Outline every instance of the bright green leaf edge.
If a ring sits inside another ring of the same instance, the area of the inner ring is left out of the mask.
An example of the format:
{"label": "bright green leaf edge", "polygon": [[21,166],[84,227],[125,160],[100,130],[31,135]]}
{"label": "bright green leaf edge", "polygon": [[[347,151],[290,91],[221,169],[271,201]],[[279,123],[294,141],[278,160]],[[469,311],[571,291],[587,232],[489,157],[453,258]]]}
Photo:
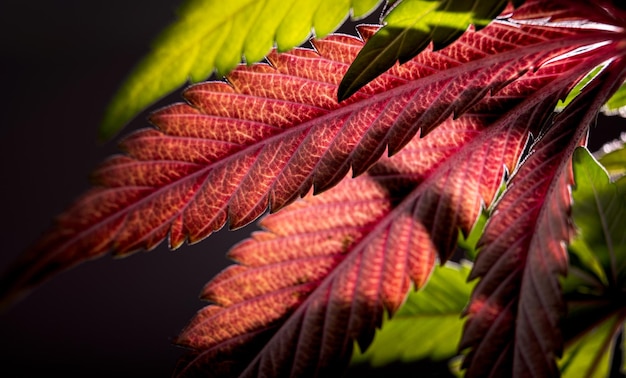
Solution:
{"label": "bright green leaf edge", "polygon": [[609,115],[619,115],[626,118],[626,84],[622,84],[620,87],[606,103],[602,110],[604,114]]}
{"label": "bright green leaf edge", "polygon": [[365,17],[379,6],[382,0],[232,0],[225,1],[205,0],[189,0],[179,9],[177,21],[164,30],[155,41],[151,52],[135,67],[114,96],[106,111],[99,130],[99,139],[108,140],[145,108],[189,81],[194,82],[206,79],[216,70],[221,76],[230,71],[244,59],[248,63],[258,62],[276,45],[279,51],[285,51],[301,44],[314,33],[315,37],[322,37],[337,29],[351,13],[354,20]]}
{"label": "bright green leaf edge", "polygon": [[389,69],[397,62],[403,63],[411,59],[418,54],[432,42],[435,49],[441,49],[453,42],[465,32],[470,24],[480,28],[485,26],[501,13],[508,2],[503,0],[403,0],[388,13],[384,19],[385,25],[374,35],[368,41],[348,70],[339,86],[338,93],[339,101],[345,100],[362,87]]}
{"label": "bright green leaf edge", "polygon": [[626,149],[624,145],[626,141],[626,133],[624,133],[620,139],[606,143],[595,155],[600,163],[601,163],[608,172],[611,177],[615,178],[619,178],[626,175]]}
{"label": "bright green leaf edge", "polygon": [[472,266],[469,262],[461,264],[448,262],[443,266],[436,266],[427,284],[420,291],[411,291],[408,295],[405,303],[391,319],[384,319],[382,327],[376,334],[372,343],[364,353],[355,345],[352,364],[368,364],[373,367],[379,367],[396,362],[409,362],[426,359],[437,361],[445,360],[458,355],[457,350],[465,320],[461,316],[469,300],[474,284],[466,281]]}
{"label": "bright green leaf edge", "polygon": [[599,378],[609,377],[611,358],[611,350],[615,341],[614,337],[623,320],[617,313],[585,334],[573,343],[569,345],[559,363],[561,373],[563,378],[576,378],[580,377]]}

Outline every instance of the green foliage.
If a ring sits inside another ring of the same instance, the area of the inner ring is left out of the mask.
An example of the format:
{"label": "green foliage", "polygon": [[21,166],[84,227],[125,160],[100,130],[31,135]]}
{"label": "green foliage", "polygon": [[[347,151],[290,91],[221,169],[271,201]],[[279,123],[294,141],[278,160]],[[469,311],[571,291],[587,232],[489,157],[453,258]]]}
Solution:
{"label": "green foliage", "polygon": [[[626,283],[626,234],[623,229],[626,222],[626,194],[615,183],[611,183],[606,172],[586,149],[580,148],[574,153],[574,173],[576,181],[576,187],[573,192],[574,206],[572,211],[575,223],[581,235],[570,244],[570,251],[577,256],[583,262],[582,266],[599,279],[603,284],[612,286]],[[626,165],[626,161],[622,161],[622,166]]]}
{"label": "green foliage", "polygon": [[353,63],[343,79],[338,91],[338,97],[341,102],[353,94],[360,88],[393,66],[398,61],[402,64],[414,57],[432,42],[435,50],[443,48],[458,38],[472,24],[479,28],[484,27],[503,10],[508,1],[502,0],[476,0],[472,1],[458,0],[404,0],[391,10],[384,19],[385,25],[380,31],[370,38]]}
{"label": "green foliage", "polygon": [[[622,141],[616,141],[609,143],[609,152],[604,154],[599,157],[599,161],[604,167],[608,172],[611,177],[618,177],[623,176],[626,172],[626,164],[623,162],[626,162],[626,149],[625,149]],[[620,147],[616,149],[612,148],[616,145]]]}
{"label": "green foliage", "polygon": [[602,323],[585,334],[569,346],[560,362],[561,372],[563,378],[591,377],[609,377],[611,359],[610,353],[611,341],[617,328],[620,324],[620,319],[618,315],[613,315]]}
{"label": "green foliage", "polygon": [[372,366],[379,367],[394,362],[409,362],[425,359],[437,361],[451,358],[457,354],[457,346],[460,339],[464,321],[461,315],[469,300],[474,283],[467,283],[467,278],[471,269],[471,264],[465,263],[460,265],[449,262],[442,266],[437,266],[434,270],[427,285],[422,290],[410,292],[403,307],[390,319],[385,319],[382,330],[378,331],[371,346],[364,353],[360,353],[356,347],[352,364],[368,363]]}
{"label": "green foliage", "polygon": [[[611,353],[616,333],[624,321],[626,303],[610,296],[626,289],[626,234],[622,231],[626,220],[626,186],[611,182],[606,172],[585,148],[578,148],[574,155],[574,170],[576,185],[574,191],[573,217],[580,233],[570,245],[570,275],[562,281],[563,287],[570,309],[566,323],[571,325],[571,331],[566,331],[569,342],[559,364],[564,377],[587,376],[592,377],[606,377],[611,363]],[[364,353],[355,348],[352,364],[368,364],[376,369],[394,363],[411,363],[424,360],[436,361],[449,359],[457,355],[457,348],[464,322],[461,315],[469,300],[475,281],[467,283],[467,278],[472,266],[467,262],[461,266],[451,263],[435,268],[429,281],[423,290],[409,294],[405,303],[394,317],[385,320],[381,329],[377,333],[371,346]],[[459,246],[466,250],[468,256],[475,256],[477,242],[488,218],[485,211],[479,218],[470,235],[459,238]],[[626,170],[626,160],[612,160],[614,165]],[[579,306],[580,299],[593,303]],[[623,153],[626,149],[619,149],[615,153]]]}
{"label": "green foliage", "polygon": [[556,107],[556,110],[559,111],[563,110],[566,106],[570,104],[573,99],[581,93],[582,89],[598,75],[602,70],[604,66],[602,65],[597,67],[587,75],[579,82],[576,85],[567,95],[564,99],[559,101]]}
{"label": "green foliage", "polygon": [[[585,148],[578,148],[574,155],[574,172],[576,184],[573,194],[574,203],[572,211],[575,224],[578,229],[578,235],[570,245],[570,274],[563,282],[564,295],[568,301],[569,312],[565,328],[566,336],[570,341],[560,365],[564,377],[588,376],[593,377],[606,377],[611,363],[610,356],[616,333],[626,317],[626,304],[623,293],[626,292],[626,234],[623,229],[626,222],[626,188],[610,181],[607,173]],[[622,171],[626,166],[626,160],[621,160]]]}
{"label": "green foliage", "polygon": [[623,116],[626,109],[626,84],[623,84],[616,92],[607,102],[605,105],[604,112],[610,115],[618,114]]}
{"label": "green foliage", "polygon": [[196,82],[207,78],[215,70],[220,74],[225,74],[242,61],[242,55],[249,64],[259,61],[270,51],[275,42],[279,51],[286,51],[304,42],[311,35],[312,27],[317,37],[325,36],[339,27],[351,11],[356,19],[364,17],[380,4],[382,0],[305,0],[268,0],[262,1],[240,0],[217,1],[209,0],[188,0],[180,10],[178,20],[165,30],[156,40],[152,50],[136,67],[121,86],[107,109],[100,131],[101,138],[110,138],[143,109],[189,80]]}
{"label": "green foliage", "polygon": [[474,261],[478,252],[478,243],[486,225],[488,219],[488,215],[487,211],[483,211],[479,216],[470,233],[466,237],[461,233],[459,233],[459,237],[457,243],[458,247],[465,251],[465,256],[470,260]]}

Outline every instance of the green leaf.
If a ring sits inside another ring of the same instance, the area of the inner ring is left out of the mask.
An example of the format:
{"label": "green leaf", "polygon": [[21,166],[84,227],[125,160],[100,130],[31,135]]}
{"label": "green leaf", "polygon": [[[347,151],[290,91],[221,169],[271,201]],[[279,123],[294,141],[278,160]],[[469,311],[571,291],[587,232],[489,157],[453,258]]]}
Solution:
{"label": "green leaf", "polygon": [[612,97],[608,100],[603,109],[603,112],[608,115],[619,115],[625,118],[626,114],[626,83],[620,87]]}
{"label": "green leaf", "polygon": [[418,54],[432,41],[435,50],[443,48],[455,40],[466,31],[469,25],[473,24],[478,28],[484,27],[503,10],[508,1],[503,0],[402,0],[384,19],[386,25],[370,38],[345,75],[338,89],[338,97],[340,101],[344,100],[375,78],[389,69],[398,61],[404,63]]}
{"label": "green leaf", "polygon": [[615,334],[622,321],[619,315],[615,314],[585,334],[566,348],[564,355],[559,362],[559,364],[563,378],[589,377],[590,378],[596,377],[601,378],[608,377],[611,364],[611,348],[615,340]]}
{"label": "green leaf", "polygon": [[345,20],[351,9],[354,18],[362,18],[375,9],[383,0],[229,0],[225,1],[203,0],[189,0],[180,8],[178,20],[165,30],[156,40],[152,50],[134,69],[115,95],[106,112],[100,130],[100,138],[110,138],[143,109],[190,80],[196,82],[209,77],[216,69],[219,74],[225,74],[241,62],[243,56],[247,63],[260,62],[276,42],[278,50],[285,51],[301,44],[310,36],[313,28],[316,36],[321,37],[333,31]]}
{"label": "green leaf", "polygon": [[576,185],[573,191],[573,205],[572,212],[575,223],[579,231],[579,235],[570,246],[570,252],[576,255],[582,264],[579,268],[594,275],[606,286],[617,286],[626,273],[626,233],[623,228],[626,223],[626,196],[619,190],[617,185],[611,182],[607,173],[602,167],[585,148],[578,148],[574,154],[574,174]]}
{"label": "green leaf", "polygon": [[598,160],[608,172],[611,177],[616,177],[626,175],[626,148],[624,148],[624,142],[626,139],[626,134],[621,139],[610,142],[604,145],[601,151],[602,153]]}
{"label": "green leaf", "polygon": [[[610,369],[612,344],[616,342],[617,331],[624,321],[626,304],[622,293],[626,286],[626,234],[623,230],[626,223],[626,186],[611,181],[606,171],[594,158],[585,147],[575,150],[573,161],[573,170],[576,183],[572,193],[573,199],[572,214],[578,233],[569,248],[570,258],[569,276],[562,281],[565,298],[568,304],[568,315],[563,325],[563,331],[565,338],[570,340],[559,363],[563,377],[607,377]],[[626,164],[626,160],[619,161],[607,159],[623,171]]]}
{"label": "green leaf", "polygon": [[478,252],[478,242],[483,232],[488,219],[488,215],[486,211],[482,211],[479,216],[470,232],[467,236],[464,236],[463,233],[459,233],[457,245],[465,251],[465,255],[470,261],[474,261]]}
{"label": "green leaf", "polygon": [[474,284],[466,281],[472,267],[468,262],[461,265],[449,262],[442,266],[437,266],[434,270],[427,285],[420,291],[409,293],[405,303],[393,318],[384,320],[382,329],[378,331],[371,346],[363,354],[356,347],[351,363],[356,364],[368,363],[372,366],[378,367],[395,362],[402,362],[406,363],[426,359],[437,361],[448,359],[456,355],[464,321],[461,317],[462,312],[467,304]]}
{"label": "green leaf", "polygon": [[563,110],[574,98],[580,94],[583,88],[601,72],[605,65],[600,65],[593,70],[577,83],[574,87],[567,95],[565,99],[561,100],[557,103],[556,110],[559,111]]}

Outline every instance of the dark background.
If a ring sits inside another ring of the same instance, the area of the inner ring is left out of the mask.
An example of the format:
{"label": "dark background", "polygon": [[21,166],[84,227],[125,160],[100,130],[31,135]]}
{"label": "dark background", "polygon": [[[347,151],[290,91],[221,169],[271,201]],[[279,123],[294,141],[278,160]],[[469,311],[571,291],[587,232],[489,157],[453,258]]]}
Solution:
{"label": "dark background", "polygon": [[[174,19],[174,11],[182,0],[119,0],[99,1],[3,0],[0,4],[0,178],[0,242],[0,272],[51,224],[51,219],[88,188],[88,175],[99,162],[115,151],[115,142],[96,144],[97,128],[107,103],[132,66],[148,52],[152,38]],[[169,377],[181,350],[171,345],[171,340],[202,305],[197,296],[203,285],[228,263],[223,256],[230,246],[251,232],[248,228],[232,233],[220,232],[201,243],[170,252],[163,245],[148,254],[139,253],[120,261],[105,257],[82,265],[49,281],[0,317],[0,377],[95,377],[100,376]],[[626,131],[625,123],[613,118],[613,124],[603,124],[600,128],[607,136],[595,132],[594,149],[605,139]],[[147,126],[144,112],[125,131]],[[152,108],[179,100],[179,94],[175,93]]]}
{"label": "dark background", "polygon": [[[46,229],[53,218],[89,187],[88,174],[107,156],[115,151],[115,141],[102,144],[96,143],[97,129],[107,102],[134,64],[149,51],[151,39],[174,19],[174,11],[182,0],[34,1],[1,0],[0,5],[0,105],[0,184],[1,188],[0,271]],[[122,260],[105,257],[82,265],[49,281],[0,317],[0,377],[169,377],[181,351],[170,342],[203,304],[197,297],[204,284],[227,264],[224,254],[230,246],[248,234],[246,230],[235,233],[220,232],[202,243],[173,252],[162,246],[149,253],[138,253]],[[148,125],[143,113],[124,132]],[[180,100],[177,92],[159,104],[166,104]]]}

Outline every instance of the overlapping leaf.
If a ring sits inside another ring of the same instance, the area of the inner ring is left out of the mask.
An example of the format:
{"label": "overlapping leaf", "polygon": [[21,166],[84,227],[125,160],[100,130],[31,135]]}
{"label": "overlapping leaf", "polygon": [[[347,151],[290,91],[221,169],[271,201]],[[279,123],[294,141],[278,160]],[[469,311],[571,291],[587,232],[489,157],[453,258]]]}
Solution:
{"label": "overlapping leaf", "polygon": [[508,1],[502,0],[477,0],[473,1],[461,0],[403,0],[386,15],[384,19],[385,26],[375,35],[368,42],[347,72],[338,90],[338,99],[344,100],[353,94],[364,85],[389,69],[398,61],[403,63],[413,58],[432,42],[435,50],[441,49],[456,39],[465,32],[470,24],[484,27],[503,10]]}
{"label": "overlapping leaf", "polygon": [[617,60],[613,62],[597,81],[593,81],[555,120],[554,124],[537,142],[528,158],[515,174],[505,195],[499,202],[491,218],[481,241],[482,246],[472,276],[481,278],[474,292],[469,310],[469,316],[462,343],[462,348],[471,348],[466,360],[467,376],[555,376],[559,373],[555,361],[561,350],[560,320],[564,309],[557,275],[565,273],[567,266],[566,244],[572,231],[569,219],[571,173],[570,158],[599,109],[623,76],[624,61]]}
{"label": "overlapping leaf", "polygon": [[564,356],[561,362],[561,372],[563,378],[577,378],[582,376],[592,378],[599,378],[612,377],[609,374],[611,370],[611,349],[616,331],[622,326],[620,317],[615,313],[599,325],[586,333],[565,351]]}
{"label": "overlapping leaf", "polygon": [[[357,39],[338,35],[314,42],[317,51],[295,50],[291,53],[270,55],[271,66],[263,64],[239,68],[228,76],[229,83],[209,82],[193,86],[184,93],[189,104],[177,104],[156,113],[152,118],[159,130],[143,130],[126,139],[123,144],[127,154],[113,157],[95,173],[96,188],[86,194],[66,213],[59,218],[57,225],[36,248],[24,256],[2,283],[3,296],[33,285],[59,270],[110,251],[122,255],[142,248],[151,249],[169,234],[170,244],[174,249],[185,241],[196,242],[228,222],[235,228],[255,219],[268,208],[276,211],[307,192],[312,185],[319,191],[333,186],[352,168],[355,174],[361,174],[387,149],[395,153],[421,129],[423,136],[454,113],[458,115],[469,109],[491,91],[495,91],[560,55],[583,45],[616,38],[620,34],[609,31],[495,23],[480,31],[467,33],[453,45],[437,52],[428,52],[380,77],[348,101],[338,104],[333,97],[341,77],[363,44]],[[491,114],[501,113],[558,76],[562,76],[562,82],[552,93],[562,92],[569,82],[598,62],[568,58],[557,71],[533,76],[527,87],[510,85],[514,97],[484,103]],[[371,34],[373,29],[362,29],[363,34]],[[610,43],[601,48],[611,50],[614,44]],[[535,104],[546,98],[535,97]]]}
{"label": "overlapping leaf", "polygon": [[[338,95],[339,99],[347,98],[364,85],[386,71],[397,62],[403,63],[411,59],[426,48],[431,41],[434,49],[443,47],[467,30],[469,24],[481,28],[503,9],[507,2],[498,0],[479,0],[473,1],[443,0],[439,1],[433,0],[404,0],[385,17],[385,26],[369,40],[350,67],[340,85]],[[546,1],[526,1],[524,7],[518,9],[512,17],[518,22],[543,22],[547,19],[557,22],[561,21],[584,20],[611,25],[619,25],[619,17],[604,10],[601,6],[606,1],[594,2],[575,2],[560,0],[547,2]],[[503,19],[511,18],[511,12],[504,12]]]}
{"label": "overlapping leaf", "polygon": [[[569,249],[571,258],[570,271],[567,278],[563,280],[563,288],[568,307],[568,317],[563,325],[564,335],[569,344],[560,365],[564,376],[573,376],[582,374],[586,376],[607,376],[610,366],[612,348],[616,340],[616,334],[626,318],[626,241],[624,226],[626,222],[626,192],[615,183],[610,182],[608,174],[590,154],[586,149],[578,148],[574,155],[574,175],[576,184],[573,193],[574,205],[572,211],[575,224],[577,228],[577,236],[571,244]],[[617,166],[626,167],[626,161],[622,160]]]}
{"label": "overlapping leaf", "polygon": [[607,171],[611,177],[620,178],[626,175],[626,165],[623,163],[626,162],[626,148],[624,148],[624,144],[626,141],[626,133],[623,133],[619,140],[615,140],[604,145],[599,155],[598,160]]}
{"label": "overlapping leaf", "polygon": [[241,0],[216,1],[212,0],[188,0],[180,10],[178,20],[162,33],[155,43],[152,51],[134,70],[118,91],[108,109],[100,130],[101,137],[108,139],[143,109],[163,96],[186,83],[190,79],[195,82],[206,79],[215,69],[222,74],[227,73],[240,63],[243,56],[249,64],[262,60],[275,43],[280,51],[286,51],[304,42],[314,32],[319,39],[337,29],[351,12],[355,18],[360,19],[375,9],[382,0],[265,0],[261,1]]}
{"label": "overlapping leaf", "polygon": [[[371,169],[368,175],[346,180],[327,192],[295,204],[266,218],[261,224],[269,230],[234,248],[230,255],[241,264],[228,269],[207,286],[204,297],[218,303],[202,310],[181,335],[179,342],[197,350],[180,364],[179,376],[192,376],[210,373],[214,374],[254,376],[305,376],[334,374],[349,362],[354,339],[364,350],[372,339],[375,327],[380,326],[385,308],[392,314],[401,305],[412,280],[418,288],[428,278],[437,252],[450,253],[456,240],[457,226],[468,232],[480,208],[483,194],[492,195],[497,190],[502,174],[503,159],[512,160],[523,145],[523,135],[503,141],[492,155],[484,153],[488,142],[479,132],[484,117],[464,117],[456,121],[448,120],[428,138],[415,140],[391,160],[384,159]],[[469,156],[479,141],[483,144],[476,154]],[[449,221],[445,230],[440,227],[442,218]],[[475,170],[484,170],[484,175],[470,176]]]}
{"label": "overlapping leaf", "polygon": [[[205,297],[218,303],[202,310],[182,335],[180,342],[196,350],[182,365],[179,372],[183,376],[211,372],[231,374],[278,376],[324,375],[328,368],[338,369],[348,361],[354,339],[364,349],[370,342],[375,327],[379,325],[385,308],[392,313],[398,308],[412,279],[419,288],[428,275],[437,253],[443,261],[454,251],[459,229],[468,234],[480,212],[482,203],[488,206],[500,187],[505,168],[512,170],[521,154],[530,131],[543,123],[546,113],[572,84],[572,76],[579,78],[586,74],[585,56],[574,59],[555,61],[476,104],[458,119],[449,118],[425,138],[415,139],[392,159],[385,158],[370,169],[366,176],[342,182],[337,188],[307,200],[308,205],[297,203],[265,219],[264,224],[268,231],[235,248],[231,255],[243,265],[231,268],[209,284]],[[498,119],[496,109],[511,109]]]}
{"label": "overlapping leaf", "polygon": [[461,315],[469,300],[473,285],[466,283],[472,264],[464,264],[460,265],[448,262],[445,266],[436,266],[425,287],[419,291],[410,292],[405,302],[394,317],[384,322],[382,328],[376,335],[370,347],[364,352],[357,353],[353,356],[352,363],[361,364],[365,363],[373,367],[380,367],[393,362],[408,362],[425,359],[438,360],[449,359],[458,353],[458,342],[460,341],[464,320]]}

